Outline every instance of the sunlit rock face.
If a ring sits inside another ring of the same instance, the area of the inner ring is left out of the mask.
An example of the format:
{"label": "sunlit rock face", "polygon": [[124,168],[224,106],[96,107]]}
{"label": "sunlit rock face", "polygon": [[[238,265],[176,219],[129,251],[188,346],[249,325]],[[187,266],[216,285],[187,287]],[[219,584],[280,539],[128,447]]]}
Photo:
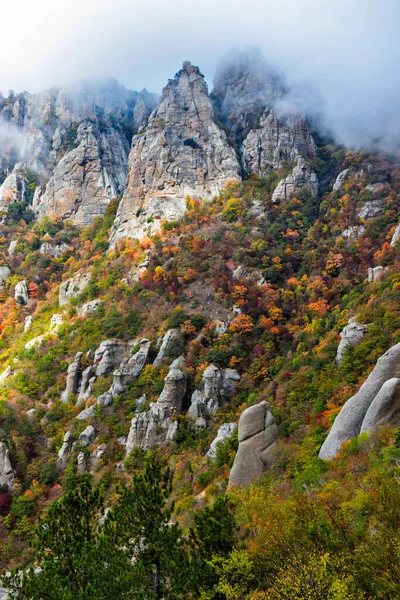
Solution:
{"label": "sunlit rock face", "polygon": [[112,245],[119,239],[127,237],[139,238],[158,229],[162,220],[175,220],[182,217],[186,209],[186,197],[205,199],[210,199],[217,195],[228,181],[240,178],[239,163],[234,150],[229,144],[225,132],[216,125],[212,106],[204,78],[197,67],[185,62],[182,68],[163,90],[159,105],[150,117],[146,128],[133,138],[126,190],[118,211],[111,240]]}
{"label": "sunlit rock face", "polygon": [[392,347],[378,359],[375,367],[357,393],[346,402],[337,416],[329,433],[320,450],[319,455],[320,459],[330,459],[335,457],[340,451],[342,444],[363,432],[376,430],[379,426],[389,424],[397,424],[400,416],[400,342]]}
{"label": "sunlit rock face", "polygon": [[145,90],[140,93],[129,91],[110,78],[105,80],[89,80],[33,95],[21,94],[8,100],[0,110],[0,122],[5,131],[7,149],[0,165],[0,209],[6,208],[10,202],[28,200],[38,217],[45,215],[70,219],[79,225],[88,225],[97,216],[102,216],[111,199],[122,195],[127,175],[130,136],[145,123],[156,104],[156,97]]}

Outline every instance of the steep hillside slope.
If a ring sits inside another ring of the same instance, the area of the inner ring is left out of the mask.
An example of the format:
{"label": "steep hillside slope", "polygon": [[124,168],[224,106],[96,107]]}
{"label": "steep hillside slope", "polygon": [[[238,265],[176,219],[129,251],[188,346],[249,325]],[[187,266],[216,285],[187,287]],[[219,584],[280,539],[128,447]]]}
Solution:
{"label": "steep hillside slope", "polygon": [[[219,583],[202,598],[381,598],[387,600],[398,597],[398,570],[386,567],[398,561],[398,493],[400,404],[398,398],[398,345],[400,341],[399,211],[400,207],[400,163],[392,157],[374,153],[356,153],[326,142],[299,116],[282,118],[276,110],[285,88],[270,74],[266,97],[257,72],[249,77],[243,64],[220,75],[211,101],[199,69],[187,63],[166,88],[146,127],[134,136],[129,162],[128,186],[122,200],[107,200],[98,214],[91,207],[96,194],[91,186],[77,213],[86,215],[82,222],[49,211],[35,222],[25,202],[11,202],[3,212],[0,242],[0,567],[29,565],[34,524],[53,499],[77,485],[84,473],[91,473],[110,507],[116,502],[118,484],[127,485],[143,468],[145,457],[156,455],[174,470],[174,519],[187,527],[198,507],[210,506],[228,490],[242,541],[225,561],[213,560]],[[323,186],[312,188],[305,177],[277,197],[276,189],[288,189],[288,180],[301,168]],[[247,173],[248,150],[252,139],[258,138],[258,167]],[[66,161],[67,154],[57,163],[71,173]],[[121,122],[111,126],[121,136]],[[77,128],[95,127],[83,120]]]}

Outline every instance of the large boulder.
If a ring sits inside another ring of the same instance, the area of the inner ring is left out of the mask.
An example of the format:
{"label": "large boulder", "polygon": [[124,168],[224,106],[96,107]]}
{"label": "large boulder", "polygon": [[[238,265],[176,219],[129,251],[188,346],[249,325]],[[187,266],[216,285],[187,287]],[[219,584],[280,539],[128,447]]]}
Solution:
{"label": "large boulder", "polygon": [[238,433],[239,447],[230,473],[229,486],[247,486],[254,481],[260,478],[271,465],[273,449],[278,439],[278,429],[268,403],[265,401],[246,409],[240,417]]}
{"label": "large boulder", "polygon": [[400,402],[400,379],[395,377],[385,382],[369,407],[363,421],[360,432],[373,431],[377,430],[380,426],[387,425],[395,425],[399,422]]}
{"label": "large boulder", "polygon": [[91,274],[87,273],[78,273],[73,277],[65,281],[60,285],[59,296],[59,305],[64,306],[68,304],[71,298],[75,298],[86,288],[89,283],[91,278]]}
{"label": "large boulder", "polygon": [[[392,420],[392,408],[397,405],[397,385],[392,381],[383,388],[384,384],[390,380],[400,378],[400,342],[392,347],[378,359],[375,367],[357,393],[346,402],[337,416],[329,433],[319,452],[319,458],[324,459],[329,459],[334,457],[339,453],[342,443],[359,435],[361,431],[365,431],[371,423],[379,423],[382,419],[382,413],[386,411]],[[371,406],[371,410],[365,427],[363,423]],[[371,405],[376,402],[375,407]]]}
{"label": "large boulder", "polygon": [[119,239],[129,237],[137,238],[159,229],[161,220],[176,220],[181,218],[186,210],[186,199],[188,195],[194,198],[211,199],[221,191],[228,181],[240,179],[240,168],[235,152],[228,142],[225,132],[215,124],[213,108],[209,97],[206,83],[198,68],[186,61],[182,68],[163,90],[158,107],[150,116],[146,130],[133,137],[129,161],[129,170],[125,192],[117,212],[111,242],[113,246]]}
{"label": "large boulder", "polygon": [[163,390],[156,403],[151,404],[149,410],[139,414],[132,419],[131,426],[126,445],[126,452],[128,456],[134,447],[139,447],[143,449],[147,449],[152,447],[157,444],[173,439],[177,431],[177,423],[173,418],[181,413],[183,400],[186,390],[186,374],[177,369],[171,369],[165,379]]}
{"label": "large boulder", "polygon": [[9,490],[11,490],[14,480],[15,474],[11,464],[9,450],[4,442],[0,442],[0,488],[6,488]]}
{"label": "large boulder", "polygon": [[355,317],[349,319],[349,324],[342,330],[340,334],[341,340],[338,347],[336,357],[336,362],[338,365],[342,361],[345,354],[346,349],[350,347],[356,347],[363,339],[368,329],[368,325],[361,325],[357,322]]}

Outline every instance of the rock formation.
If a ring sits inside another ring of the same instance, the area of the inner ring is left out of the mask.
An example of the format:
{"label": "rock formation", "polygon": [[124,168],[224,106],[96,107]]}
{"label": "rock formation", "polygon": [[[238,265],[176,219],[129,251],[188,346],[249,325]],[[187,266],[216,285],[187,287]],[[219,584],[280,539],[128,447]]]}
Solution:
{"label": "rock formation", "polygon": [[[38,216],[45,215],[71,219],[82,225],[89,224],[95,216],[103,215],[109,200],[122,194],[126,178],[129,148],[129,132],[135,131],[146,122],[148,116],[155,106],[156,98],[145,90],[139,93],[128,91],[112,79],[86,81],[34,95],[20,94],[6,103],[0,110],[0,118],[16,130],[22,142],[18,148],[11,148],[5,164],[8,174],[0,189],[0,208],[5,208],[10,201],[30,200]],[[32,185],[37,185],[32,200]],[[19,162],[14,162],[16,154]]]}
{"label": "rock formation", "polygon": [[89,365],[82,373],[79,391],[78,402],[88,400],[92,394],[93,390],[93,385],[95,380],[94,373],[94,369],[92,365]]}
{"label": "rock formation", "polygon": [[23,281],[18,282],[15,287],[15,290],[14,295],[17,302],[22,305],[26,305],[27,304],[29,299],[27,283],[24,279]]}
{"label": "rock formation", "polygon": [[143,449],[148,449],[157,444],[173,439],[177,430],[177,422],[172,419],[181,413],[182,409],[182,403],[186,390],[186,375],[181,371],[177,369],[171,369],[165,379],[164,388],[160,396],[156,402],[150,405],[150,409],[146,412],[140,413],[132,419],[131,426],[126,445],[126,452],[128,456],[134,447],[139,447]]}
{"label": "rock formation", "polygon": [[74,277],[69,279],[65,281],[60,285],[59,294],[59,305],[64,306],[68,304],[71,298],[75,298],[86,288],[89,283],[91,279],[91,274],[87,273],[77,273]]}
{"label": "rock formation", "polygon": [[379,266],[368,268],[368,282],[372,282],[376,283],[380,281],[383,277],[388,267],[384,267],[380,265]]}
{"label": "rock formation", "polygon": [[25,344],[25,348],[28,349],[34,348],[38,346],[43,343],[57,333],[57,332],[63,323],[63,314],[53,314],[50,321],[49,330],[45,333],[30,340]]}
{"label": "rock formation", "polygon": [[275,202],[288,199],[298,190],[304,188],[309,190],[314,197],[318,192],[318,180],[316,175],[307,162],[303,158],[299,158],[296,165],[290,174],[279,182],[272,195],[272,201]]}
{"label": "rock formation", "polygon": [[155,359],[153,365],[158,368],[163,362],[165,360],[173,353],[176,348],[180,350],[180,347],[183,341],[183,337],[181,331],[178,329],[171,329],[166,332],[163,338],[159,351]]}
{"label": "rock formation", "polygon": [[60,471],[65,469],[68,463],[69,458],[72,451],[73,444],[73,440],[71,432],[65,432],[63,444],[58,453],[57,467]]}
{"label": "rock formation", "polygon": [[78,439],[81,446],[88,446],[92,444],[95,439],[96,435],[94,427],[90,424],[85,430],[81,432]]}
{"label": "rock formation", "polygon": [[268,403],[264,401],[259,404],[253,406],[245,410],[239,419],[238,432],[239,447],[230,473],[229,486],[247,486],[262,476],[271,464],[272,458],[272,451],[278,439],[278,429]]}
{"label": "rock formation", "polygon": [[94,364],[96,368],[96,376],[101,377],[111,372],[125,360],[129,357],[132,346],[131,344],[123,342],[119,340],[107,340],[102,342],[96,350],[94,357]]}
{"label": "rock formation", "polygon": [[392,422],[398,411],[398,386],[395,380],[400,378],[400,344],[399,342],[379,358],[374,369],[361,387],[359,391],[346,402],[337,416],[329,433],[319,452],[319,457],[323,459],[333,458],[337,455],[343,442],[359,435],[361,431],[373,430],[380,424]]}
{"label": "rock formation", "polygon": [[140,374],[148,359],[151,343],[147,338],[140,341],[140,349],[126,362],[121,363],[113,375],[113,384],[109,391],[113,395],[117,395],[125,392],[129,384]]}
{"label": "rock formation", "polygon": [[240,379],[240,376],[236,370],[230,369],[220,369],[214,365],[209,365],[203,373],[201,390],[196,390],[192,395],[191,400],[191,404],[188,411],[189,416],[194,420],[206,418],[214,417],[220,405],[234,393],[235,386]]}
{"label": "rock formation", "polygon": [[244,173],[253,173],[265,177],[273,170],[281,168],[285,163],[291,162],[296,163],[291,174],[279,183],[273,201],[289,198],[299,188],[306,187],[315,195],[318,191],[318,180],[308,161],[316,158],[316,146],[304,116],[294,110],[288,111],[286,99],[287,91],[281,78],[271,68],[258,51],[241,53],[224,62],[218,70],[214,82],[214,88],[212,94],[219,116],[235,141]]}
{"label": "rock formation", "polygon": [[343,359],[345,352],[348,347],[355,347],[361,342],[368,330],[368,325],[361,325],[357,322],[355,317],[349,319],[349,324],[344,328],[340,334],[341,340],[338,347],[336,357],[336,363],[339,364]]}
{"label": "rock formation", "polygon": [[335,191],[339,191],[343,186],[350,169],[348,168],[340,172],[337,176],[334,184],[332,190]]}
{"label": "rock formation", "polygon": [[81,359],[83,354],[82,352],[78,352],[75,357],[74,361],[68,366],[67,374],[66,387],[61,396],[61,402],[68,402],[70,394],[76,395],[78,391],[78,387],[80,376],[80,369]]}
{"label": "rock formation", "polygon": [[48,254],[56,258],[62,254],[70,249],[70,246],[64,243],[56,244],[55,244],[48,242],[43,242],[40,247],[39,250],[42,254]]}
{"label": "rock formation", "polygon": [[390,245],[393,247],[394,247],[400,238],[400,224],[398,224],[395,229],[395,230],[391,239]]}
{"label": "rock formation", "polygon": [[157,109],[150,116],[146,130],[134,136],[129,161],[129,170],[126,189],[116,217],[111,244],[124,237],[140,238],[149,231],[157,231],[161,219],[174,220],[182,217],[186,209],[186,197],[210,199],[218,194],[228,181],[240,177],[238,162],[234,150],[229,146],[225,133],[215,124],[213,110],[204,78],[197,67],[185,62],[182,68],[164,89]]}
{"label": "rock formation", "polygon": [[4,442],[0,442],[0,489],[5,488],[9,490],[12,488],[15,474],[11,464],[9,450]]}
{"label": "rock formation", "polygon": [[1,266],[0,269],[0,281],[3,282],[6,280],[7,280],[11,273],[9,267],[5,266]]}
{"label": "rock formation", "polygon": [[233,423],[224,423],[218,430],[216,438],[212,442],[209,449],[205,455],[212,460],[216,459],[218,444],[224,441],[229,438],[237,427],[237,425]]}

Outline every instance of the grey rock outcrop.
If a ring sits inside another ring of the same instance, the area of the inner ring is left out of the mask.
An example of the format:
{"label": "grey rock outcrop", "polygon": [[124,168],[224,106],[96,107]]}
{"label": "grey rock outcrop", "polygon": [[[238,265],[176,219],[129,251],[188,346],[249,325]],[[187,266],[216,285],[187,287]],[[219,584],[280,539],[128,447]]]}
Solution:
{"label": "grey rock outcrop", "polygon": [[315,195],[318,190],[318,181],[308,162],[316,157],[316,146],[305,118],[288,100],[286,87],[282,79],[267,63],[259,51],[250,52],[245,51],[225,60],[217,71],[212,94],[219,116],[235,141],[236,147],[241,159],[242,171],[265,177],[273,170],[281,168],[285,162],[296,162],[297,166],[287,180],[283,180],[276,195],[276,200],[288,197],[300,187],[308,187]]}
{"label": "grey rock outcrop", "polygon": [[396,227],[392,237],[391,240],[390,244],[393,248],[394,247],[400,238],[400,222]]}
{"label": "grey rock outcrop", "polygon": [[0,119],[8,125],[14,134],[11,138],[10,151],[6,150],[4,168],[10,172],[0,188],[0,204],[2,208],[10,201],[20,201],[30,199],[33,172],[37,185],[33,199],[33,207],[38,216],[46,214],[51,216],[72,219],[81,224],[89,224],[94,216],[102,215],[109,200],[123,192],[127,171],[129,144],[126,134],[128,130],[135,131],[146,122],[148,116],[155,106],[156,98],[145,90],[139,93],[127,90],[111,78],[102,80],[88,80],[49,91],[31,95],[25,93],[8,100],[0,109]]}
{"label": "grey rock outcrop", "polygon": [[78,311],[79,316],[85,317],[92,314],[96,312],[97,308],[103,303],[100,299],[94,299],[84,304],[79,308],[78,309],[77,313]]}
{"label": "grey rock outcrop", "polygon": [[12,172],[5,179],[0,187],[0,209],[6,209],[10,203],[23,201],[26,191],[27,183],[23,174],[20,170],[22,165],[17,164]]}
{"label": "grey rock outcrop", "polygon": [[39,217],[44,215],[53,216],[60,216],[64,219],[70,219],[82,226],[90,224],[96,216],[102,216],[111,199],[115,198],[123,192],[127,172],[128,144],[123,133],[111,125],[107,118],[103,118],[101,123],[96,125],[89,121],[84,121],[78,126],[75,143],[76,147],[66,153],[57,164],[49,181],[44,189],[37,187],[38,192],[34,197],[33,208]]}
{"label": "grey rock outcrop", "polygon": [[[298,162],[301,156],[312,158],[317,154],[315,144],[304,118],[298,115],[291,115],[281,119],[272,110],[266,110],[260,120],[258,129],[251,130],[243,142],[241,150],[242,154],[243,167],[247,172],[265,176],[272,170],[282,167],[284,162]],[[292,184],[298,187],[307,187],[311,180],[311,169],[305,174],[293,173]],[[318,190],[318,181],[316,176],[313,172],[313,184],[312,191]]]}
{"label": "grey rock outcrop", "polygon": [[85,401],[89,399],[93,392],[93,385],[95,380],[94,373],[94,369],[92,365],[89,365],[82,373],[80,385],[78,398],[78,402]]}
{"label": "grey rock outcrop", "polygon": [[378,215],[383,211],[384,207],[384,200],[372,200],[364,202],[360,208],[357,213],[357,217],[360,219],[369,219],[374,217]]}
{"label": "grey rock outcrop", "polygon": [[177,431],[177,422],[172,418],[182,413],[182,403],[186,390],[186,375],[181,371],[177,369],[171,369],[165,379],[163,390],[156,403],[151,404],[150,409],[146,412],[140,413],[132,419],[131,425],[126,445],[126,453],[128,456],[135,446],[144,449],[148,449],[156,445],[173,439]]}
{"label": "grey rock outcrop", "polygon": [[56,258],[62,254],[70,249],[70,245],[69,247],[66,243],[55,244],[48,242],[43,242],[40,247],[39,250],[42,254],[47,254],[52,256]]}
{"label": "grey rock outcrop", "polygon": [[350,226],[341,232],[341,237],[343,237],[347,243],[351,243],[355,240],[361,237],[365,234],[366,229],[365,229],[364,225],[356,225],[354,226]]}
{"label": "grey rock outcrop", "polygon": [[109,391],[113,395],[117,395],[125,392],[129,383],[139,376],[148,359],[151,343],[147,338],[140,341],[140,349],[126,362],[121,363],[113,375],[113,383]]}
{"label": "grey rock outcrop", "polygon": [[58,453],[57,467],[60,471],[64,470],[68,463],[69,458],[72,451],[73,445],[73,440],[71,432],[67,432],[64,436],[63,444]]}
{"label": "grey rock outcrop", "polygon": [[26,305],[28,303],[29,299],[27,283],[24,279],[23,281],[18,282],[15,287],[15,290],[14,295],[17,302],[22,305]]}
{"label": "grey rock outcrop", "polygon": [[207,417],[210,418],[214,417],[218,409],[224,402],[228,398],[234,393],[236,384],[240,379],[239,373],[233,369],[220,369],[214,365],[209,365],[203,373],[201,389],[193,392],[191,399],[191,404],[188,411],[189,416],[194,420]]}
{"label": "grey rock outcrop", "polygon": [[339,191],[343,186],[350,169],[348,168],[340,172],[337,177],[333,186],[333,191]]}
{"label": "grey rock outcrop", "polygon": [[360,433],[378,430],[379,426],[388,425],[397,425],[399,420],[400,408],[400,378],[395,377],[385,382],[369,407],[363,421],[361,428]]}
{"label": "grey rock outcrop", "polygon": [[86,455],[82,452],[80,452],[77,457],[77,473],[82,475],[86,473],[87,471],[87,464]]}
{"label": "grey rock outcrop", "polygon": [[107,340],[102,342],[95,352],[94,359],[94,364],[96,368],[96,376],[101,377],[111,372],[125,360],[129,357],[132,346],[131,344],[123,342],[119,340]]}
{"label": "grey rock outcrop", "polygon": [[91,279],[91,274],[87,273],[77,273],[75,276],[65,281],[60,285],[59,296],[59,305],[64,306],[68,304],[70,299],[75,298],[86,288],[89,283]]}
{"label": "grey rock outcrop", "polygon": [[5,266],[1,266],[0,269],[0,281],[3,282],[6,280],[7,280],[11,273],[9,267]]}
{"label": "grey rock outcrop", "polygon": [[9,245],[8,249],[8,253],[11,257],[12,256],[15,254],[16,248],[18,244],[19,243],[15,240],[12,240]]}
{"label": "grey rock outcrop", "polygon": [[24,332],[28,331],[31,327],[32,326],[33,318],[31,315],[29,315],[25,317],[24,326]]}
{"label": "grey rock outcrop", "polygon": [[10,364],[0,375],[0,383],[3,383],[6,379],[12,375],[14,371]]}
{"label": "grey rock outcrop", "polygon": [[340,334],[341,340],[338,347],[336,357],[336,363],[339,364],[343,359],[345,352],[348,347],[355,347],[361,342],[368,330],[368,326],[357,323],[356,318],[352,317],[354,318],[349,319],[349,324],[344,328]]}
{"label": "grey rock outcrop", "polygon": [[232,273],[233,277],[237,279],[246,279],[255,283],[260,286],[264,285],[266,284],[266,280],[260,271],[256,269],[251,270],[251,269],[243,265],[238,265]]}
{"label": "grey rock outcrop", "polygon": [[387,271],[388,267],[384,267],[379,265],[379,266],[368,268],[368,282],[372,282],[376,283],[382,280],[386,271]]}
{"label": "grey rock outcrop", "polygon": [[264,401],[245,410],[239,419],[238,432],[239,447],[230,473],[229,486],[247,486],[262,476],[270,466],[272,459],[272,453],[278,438],[278,429],[268,403]]}
{"label": "grey rock outcrop", "polygon": [[78,386],[80,378],[80,371],[81,359],[83,354],[82,352],[78,352],[75,357],[74,361],[68,366],[67,373],[66,387],[61,396],[61,402],[68,402],[70,394],[76,395],[78,391]]}
{"label": "grey rock outcrop", "polygon": [[88,425],[85,430],[81,432],[78,439],[81,446],[87,446],[91,445],[94,441],[96,437],[96,433],[94,428],[92,425]]}
{"label": "grey rock outcrop", "polygon": [[204,79],[197,67],[185,62],[182,68],[164,89],[157,109],[150,116],[146,130],[133,138],[126,189],[118,210],[111,239],[112,246],[119,239],[127,237],[140,238],[148,232],[158,231],[161,219],[172,220],[180,219],[186,211],[186,197],[210,199],[217,195],[229,180],[240,179],[239,165],[234,150],[229,146],[226,135],[214,122],[213,109]]}
{"label": "grey rock outcrop", "polygon": [[183,338],[181,331],[178,329],[169,329],[164,336],[158,353],[154,361],[153,366],[159,367],[176,348],[180,349]]}
{"label": "grey rock outcrop", "polygon": [[93,418],[95,413],[94,412],[94,405],[91,405],[91,406],[81,411],[76,417],[76,419],[83,421],[86,420]]}
{"label": "grey rock outcrop", "polygon": [[315,173],[303,158],[299,158],[296,165],[290,174],[279,182],[272,195],[272,201],[276,202],[288,199],[294,195],[298,190],[303,188],[308,189],[315,197],[318,193],[318,179]]}
{"label": "grey rock outcrop", "polygon": [[224,441],[230,437],[237,427],[237,425],[233,423],[224,423],[218,430],[216,438],[212,442],[209,449],[205,456],[209,458],[214,461],[217,455],[218,444]]}
{"label": "grey rock outcrop", "polygon": [[[400,344],[399,342],[379,358],[375,367],[357,393],[346,402],[337,416],[329,433],[319,452],[319,457],[323,459],[333,458],[337,455],[343,442],[359,435],[361,431],[365,431],[368,423],[379,422],[383,419],[382,412],[387,411],[391,420],[392,406],[397,406],[397,384],[392,380],[400,378]],[[364,427],[364,420],[370,407],[371,412]],[[390,385],[383,387],[390,380]],[[372,407],[376,400],[376,406]]]}
{"label": "grey rock outcrop", "polygon": [[14,480],[15,474],[11,464],[9,450],[4,442],[0,442],[0,488],[5,488],[11,490]]}

